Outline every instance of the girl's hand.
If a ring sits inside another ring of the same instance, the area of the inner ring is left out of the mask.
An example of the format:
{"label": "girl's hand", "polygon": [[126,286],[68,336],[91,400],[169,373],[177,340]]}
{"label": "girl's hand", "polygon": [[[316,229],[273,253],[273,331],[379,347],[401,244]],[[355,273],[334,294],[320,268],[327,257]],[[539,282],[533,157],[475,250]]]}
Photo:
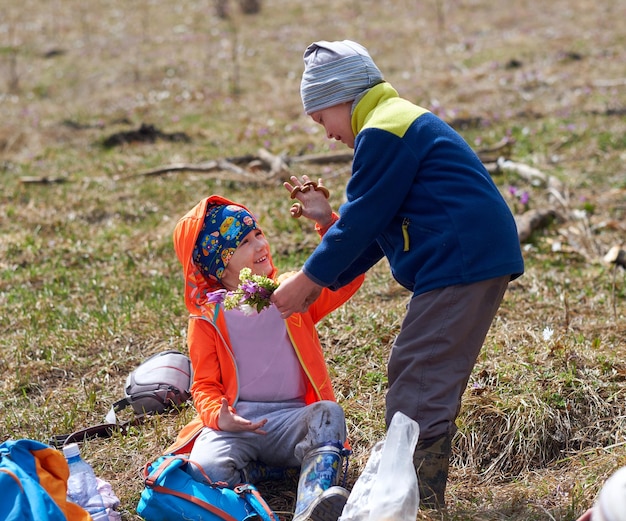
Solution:
{"label": "girl's hand", "polygon": [[290,192],[292,199],[296,198],[299,202],[294,204],[291,208],[290,212],[293,217],[297,218],[303,216],[315,221],[322,228],[332,223],[332,209],[328,201],[328,190],[323,186],[321,177],[316,184],[307,175],[303,175],[301,180],[295,176],[291,176],[291,182],[282,183],[286,190]]}
{"label": "girl's hand", "polygon": [[242,432],[247,431],[259,434],[266,434],[266,431],[262,430],[262,428],[267,422],[267,418],[254,423],[234,413],[231,409],[226,398],[222,398],[222,403],[218,419],[218,426],[222,431],[231,432]]}

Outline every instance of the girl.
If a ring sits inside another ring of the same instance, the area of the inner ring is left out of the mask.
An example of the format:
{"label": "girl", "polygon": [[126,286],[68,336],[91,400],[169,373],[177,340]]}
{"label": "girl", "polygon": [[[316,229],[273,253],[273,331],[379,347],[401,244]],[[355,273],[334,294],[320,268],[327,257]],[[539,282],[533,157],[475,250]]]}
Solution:
{"label": "girl", "polygon": [[[301,468],[294,520],[335,521],[340,515],[348,495],[346,490],[336,485],[346,442],[346,429],[343,409],[336,403],[315,324],[351,297],[362,284],[362,276],[337,291],[325,290],[306,313],[293,314],[286,321],[274,306],[249,314],[237,309],[226,310],[221,300],[224,290],[236,291],[242,268],[249,268],[253,274],[276,279],[277,271],[273,263],[269,244],[257,221],[247,208],[216,194],[201,201],[178,222],[173,235],[176,253],[183,267],[185,283],[185,302],[190,314],[188,329],[188,346],[194,372],[192,395],[198,414],[181,432],[168,453],[190,453],[190,459],[198,463],[213,481],[224,481],[231,485],[283,476],[285,468]],[[327,202],[327,189],[303,176],[297,195],[300,202],[298,212],[315,222],[321,236],[338,218]],[[201,473],[192,468],[188,471],[198,480],[202,480]]]}

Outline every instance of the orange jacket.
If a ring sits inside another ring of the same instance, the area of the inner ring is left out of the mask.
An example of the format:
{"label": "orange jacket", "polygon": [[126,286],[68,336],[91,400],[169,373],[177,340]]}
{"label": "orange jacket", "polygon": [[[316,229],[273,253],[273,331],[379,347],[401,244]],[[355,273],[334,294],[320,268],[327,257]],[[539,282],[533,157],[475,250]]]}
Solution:
{"label": "orange jacket", "polygon": [[[201,201],[178,222],[173,235],[175,250],[183,268],[185,283],[185,302],[190,314],[187,337],[190,358],[194,371],[194,379],[191,391],[198,415],[180,431],[174,444],[167,449],[166,453],[189,452],[200,430],[205,426],[218,430],[218,418],[222,396],[226,398],[234,411],[239,398],[239,385],[237,364],[231,346],[222,306],[207,303],[207,294],[222,287],[211,285],[200,273],[192,262],[192,254],[196,240],[202,226],[208,202],[223,204],[238,204],[219,196],[212,196]],[[334,394],[320,342],[314,325],[350,298],[362,284],[364,276],[360,276],[351,283],[336,291],[324,288],[319,298],[311,305],[306,313],[294,314],[286,320],[287,331],[300,362],[306,381],[305,400],[307,404],[322,400],[335,400]],[[271,276],[276,277],[276,268]],[[324,230],[317,230],[322,234]]]}

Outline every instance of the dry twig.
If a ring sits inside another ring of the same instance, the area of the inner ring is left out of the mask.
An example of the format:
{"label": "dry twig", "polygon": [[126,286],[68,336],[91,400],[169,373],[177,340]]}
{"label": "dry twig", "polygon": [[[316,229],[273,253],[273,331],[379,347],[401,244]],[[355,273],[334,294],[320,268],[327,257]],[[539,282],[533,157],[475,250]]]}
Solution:
{"label": "dry twig", "polygon": [[68,179],[64,177],[37,176],[24,176],[20,178],[20,182],[24,184],[48,184],[63,183],[67,181]]}

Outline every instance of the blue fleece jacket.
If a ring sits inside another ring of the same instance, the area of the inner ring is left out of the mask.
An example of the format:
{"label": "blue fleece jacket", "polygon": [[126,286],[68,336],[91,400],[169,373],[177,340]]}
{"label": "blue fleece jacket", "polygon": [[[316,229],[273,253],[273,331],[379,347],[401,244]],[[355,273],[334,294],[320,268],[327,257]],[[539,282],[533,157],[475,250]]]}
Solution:
{"label": "blue fleece jacket", "polygon": [[387,83],[382,83],[368,90],[352,109],[352,126],[356,137],[352,173],[346,189],[347,202],[340,207],[340,218],[330,229],[304,266],[304,273],[319,285],[333,288],[342,286],[377,263],[383,256],[387,257],[394,278],[415,295],[446,286],[471,283],[506,275],[516,278],[523,273],[524,265],[514,218],[507,204],[477,155],[456,131],[432,113],[399,97],[395,89]]}

